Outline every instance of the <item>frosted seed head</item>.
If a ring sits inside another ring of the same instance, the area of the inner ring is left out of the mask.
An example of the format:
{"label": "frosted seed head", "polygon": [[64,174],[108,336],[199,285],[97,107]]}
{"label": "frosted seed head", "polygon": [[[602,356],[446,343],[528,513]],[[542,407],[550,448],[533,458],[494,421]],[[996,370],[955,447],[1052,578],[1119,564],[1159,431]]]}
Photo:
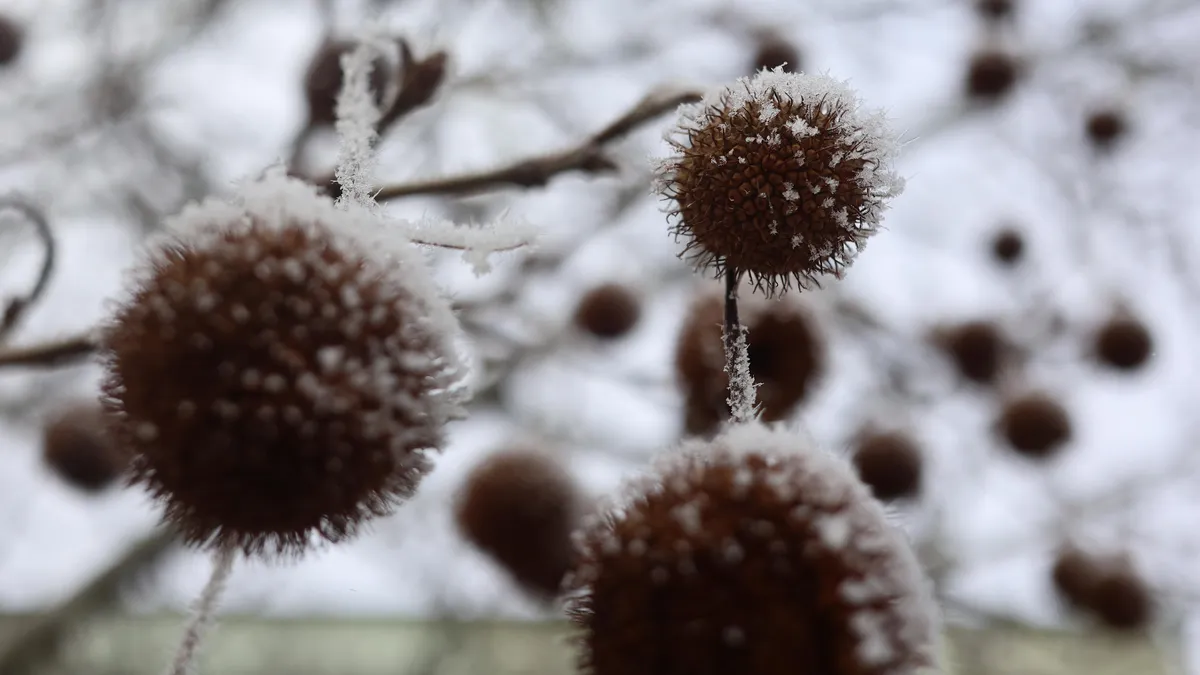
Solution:
{"label": "frosted seed head", "polygon": [[[342,210],[302,183],[273,172],[262,180],[243,185],[233,201],[210,200],[190,207],[166,224],[165,234],[150,245],[102,332],[106,402],[115,439],[134,453],[133,478],[166,505],[166,515],[192,544],[240,546],[246,553],[300,554],[314,537],[335,542],[351,536],[370,516],[386,513],[412,493],[429,466],[425,452],[442,446],[444,424],[461,410],[463,369],[454,341],[456,325],[446,301],[434,287],[418,251],[379,234],[388,227],[354,205]],[[366,327],[364,316],[378,312],[383,320]],[[315,314],[297,312],[306,302],[322,309]]]}
{"label": "frosted seed head", "polygon": [[492,455],[473,468],[459,495],[455,513],[458,530],[471,542],[505,568],[522,587],[546,600],[557,596],[572,555],[571,532],[578,523],[581,499],[578,488],[567,470],[552,456],[541,450],[514,447]]}
{"label": "frosted seed head", "polygon": [[113,442],[107,433],[104,415],[100,405],[93,401],[73,403],[55,411],[43,427],[42,458],[47,467],[71,486],[88,493],[98,493],[113,484],[126,470],[129,464],[129,455]]}
{"label": "frosted seed head", "polygon": [[633,481],[617,501],[585,523],[578,538],[579,555],[570,578],[569,612],[581,630],[582,666],[591,675],[692,673],[718,663],[728,672],[914,674],[937,664],[938,618],[929,588],[904,537],[889,524],[882,509],[843,459],[814,449],[809,439],[754,423],[736,425],[709,442],[691,441],[661,457],[649,475]]}
{"label": "frosted seed head", "polygon": [[[892,168],[900,146],[881,111],[864,110],[856,94],[844,83],[822,75],[788,73],[778,68],[764,71],[707,95],[699,104],[682,106],[676,136],[669,139],[677,153],[659,163],[658,191],[670,201],[675,235],[686,239],[685,253],[702,269],[711,269],[721,276],[727,268],[743,273],[770,294],[787,289],[793,281],[803,288],[816,283],[822,274],[840,275],[877,230],[888,201],[902,191],[904,181]],[[790,245],[796,237],[810,244],[807,248]]]}
{"label": "frosted seed head", "polygon": [[1030,393],[1013,398],[1006,402],[997,421],[997,429],[1012,450],[1031,459],[1043,460],[1052,457],[1070,440],[1072,433],[1071,421],[1066,410],[1056,399],[1041,393]]}
{"label": "frosted seed head", "polygon": [[888,501],[916,496],[920,492],[923,463],[921,452],[913,440],[906,434],[897,431],[887,432],[869,431],[863,433],[856,442],[853,455],[853,463],[861,480],[869,487],[878,499]]}

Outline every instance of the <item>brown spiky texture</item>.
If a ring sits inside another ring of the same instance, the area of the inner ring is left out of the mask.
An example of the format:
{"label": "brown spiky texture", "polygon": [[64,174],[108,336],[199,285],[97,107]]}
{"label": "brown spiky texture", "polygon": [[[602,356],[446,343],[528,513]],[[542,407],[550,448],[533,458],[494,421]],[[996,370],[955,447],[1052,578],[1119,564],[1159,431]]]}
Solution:
{"label": "brown spiky texture", "polygon": [[552,599],[558,595],[573,554],[571,534],[580,516],[580,493],[571,475],[558,459],[540,449],[512,448],[489,456],[473,468],[459,495],[455,515],[458,528],[465,538],[503,567],[523,588],[545,599]]}
{"label": "brown spiky texture", "polygon": [[1095,334],[1093,348],[1096,359],[1102,364],[1110,368],[1122,371],[1132,371],[1144,367],[1152,355],[1153,340],[1148,328],[1141,322],[1131,317],[1119,316],[1108,320]]}
{"label": "brown spiky texture", "polygon": [[129,467],[130,456],[107,435],[102,407],[96,402],[78,402],[62,407],[46,420],[43,430],[42,457],[46,465],[68,484],[84,492],[97,493],[114,484]]}
{"label": "brown spiky texture", "polygon": [[1085,123],[1085,130],[1087,137],[1094,147],[1101,150],[1107,150],[1113,147],[1127,131],[1127,124],[1125,116],[1119,111],[1114,109],[1103,109],[1094,111],[1087,116]]}
{"label": "brown spiky texture", "polygon": [[1127,560],[1117,558],[1102,559],[1075,548],[1068,548],[1060,551],[1052,570],[1053,583],[1060,596],[1071,606],[1092,616],[1107,628],[1124,631],[1144,629],[1153,619],[1155,611],[1153,593]]}
{"label": "brown spiky texture", "polygon": [[[304,87],[309,123],[314,126],[329,126],[335,124],[337,99],[343,87],[343,72],[341,60],[358,46],[357,42],[345,40],[326,40],[320,44],[311,59],[304,76]],[[381,56],[372,61],[370,80],[371,89],[375,94],[375,104],[382,107],[387,86],[395,79],[395,66]]]}
{"label": "brown spiky texture", "polygon": [[0,67],[8,66],[16,62],[23,49],[25,41],[25,29],[11,17],[0,14]]}
{"label": "brown spiky texture", "polygon": [[784,72],[800,72],[802,68],[799,51],[792,43],[777,35],[769,34],[761,38],[757,43],[752,61],[753,65],[752,71],[780,69]]}
{"label": "brown spiky texture", "polygon": [[883,432],[872,431],[861,434],[855,445],[853,453],[853,464],[860,478],[878,499],[888,501],[914,497],[920,493],[923,459],[920,449],[909,434],[897,431]]}
{"label": "brown spiky texture", "polygon": [[[763,421],[777,421],[786,418],[813,390],[820,379],[824,362],[824,347],[814,321],[802,305],[789,301],[747,297],[740,302],[741,323],[748,328],[748,344],[751,374],[758,385],[757,396]],[[703,293],[695,300],[682,327],[676,348],[675,368],[685,399],[685,430],[688,435],[707,435],[713,433],[731,414],[728,403],[728,377],[722,337],[722,326],[724,307],[723,293]]]}
{"label": "brown spiky texture", "polygon": [[641,301],[638,295],[626,285],[617,283],[606,283],[593,288],[582,297],[576,309],[574,317],[575,324],[584,331],[596,337],[607,339],[615,339],[625,335],[635,327],[641,316]]}
{"label": "brown spiky texture", "polygon": [[423,261],[406,241],[389,241],[372,213],[353,205],[341,209],[302,182],[283,177],[281,171],[241,188],[233,204],[211,199],[168,221],[163,239],[150,246],[103,332],[104,390],[116,440],[134,452],[133,479],[166,505],[166,516],[190,543],[257,553],[301,554],[312,541],[336,542],[351,536],[368,517],[385,514],[413,492],[430,465],[426,454],[441,447],[444,423],[459,413],[463,394],[450,310],[430,280]]}
{"label": "brown spiky texture", "polygon": [[1012,228],[1003,228],[994,235],[991,245],[992,257],[1003,266],[1010,267],[1019,263],[1025,253],[1025,241],[1021,234]]}
{"label": "brown spiky texture", "polygon": [[1053,455],[1070,440],[1072,433],[1071,422],[1066,410],[1056,399],[1040,392],[1014,397],[1005,404],[998,421],[998,429],[1012,450],[1033,459],[1046,459]]}
{"label": "brown spiky texture", "polygon": [[841,275],[878,227],[887,202],[903,189],[903,180],[891,169],[899,146],[881,112],[862,111],[857,96],[843,83],[825,76],[791,73],[776,69],[738,80],[735,85],[714,91],[697,104],[682,106],[678,126],[668,139],[677,154],[660,162],[657,189],[668,201],[675,236],[687,240],[682,254],[699,268],[723,277],[727,269],[743,274],[769,296],[785,291],[795,282],[801,288],[816,284],[823,274]]}
{"label": "brown spiky texture", "polygon": [[976,0],[975,7],[977,14],[986,21],[994,23],[1006,21],[1010,21],[1015,17],[1016,9],[1016,0]]}
{"label": "brown spiky texture", "polygon": [[1006,346],[1006,342],[999,327],[992,321],[976,320],[963,323],[943,331],[940,340],[941,346],[954,365],[958,373],[967,380],[982,385],[994,384],[999,375]]}
{"label": "brown spiky texture", "polygon": [[816,675],[909,674],[936,663],[938,616],[919,566],[902,535],[889,524],[883,510],[843,459],[814,449],[807,439],[752,423],[734,426],[710,442],[694,440],[663,456],[651,474],[628,485],[624,499],[588,522],[578,535],[580,561],[568,581],[570,615],[580,629],[582,671],[593,675],[724,675],[811,674]]}
{"label": "brown spiky texture", "polygon": [[987,104],[994,104],[1011,94],[1021,74],[1021,65],[1013,55],[1005,51],[993,49],[986,49],[975,53],[969,59],[966,70],[964,86],[967,97],[974,101]]}

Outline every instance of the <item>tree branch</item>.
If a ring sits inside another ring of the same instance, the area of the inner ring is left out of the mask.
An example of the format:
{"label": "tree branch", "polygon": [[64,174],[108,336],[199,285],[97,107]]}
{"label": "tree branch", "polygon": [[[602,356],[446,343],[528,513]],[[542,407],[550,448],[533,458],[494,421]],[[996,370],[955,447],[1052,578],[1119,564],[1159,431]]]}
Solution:
{"label": "tree branch", "polygon": [[693,91],[668,93],[652,93],[607,126],[575,147],[523,160],[492,170],[424,181],[386,186],[380,189],[376,196],[378,202],[416,195],[448,195],[463,196],[477,193],[503,186],[536,187],[544,186],[554,177],[562,173],[577,171],[593,174],[617,170],[616,164],[605,151],[606,145],[626,135],[641,125],[683,104],[700,100],[700,94]]}
{"label": "tree branch", "polygon": [[0,349],[0,367],[17,366],[51,368],[70,364],[91,355],[97,347],[94,337],[89,333],[55,341],[45,342],[23,347]]}
{"label": "tree branch", "polygon": [[57,254],[56,240],[43,212],[21,196],[8,196],[0,200],[0,211],[15,211],[27,222],[34,227],[43,249],[43,261],[34,285],[25,296],[11,299],[0,314],[0,344],[15,329],[26,312],[44,295],[54,270]]}

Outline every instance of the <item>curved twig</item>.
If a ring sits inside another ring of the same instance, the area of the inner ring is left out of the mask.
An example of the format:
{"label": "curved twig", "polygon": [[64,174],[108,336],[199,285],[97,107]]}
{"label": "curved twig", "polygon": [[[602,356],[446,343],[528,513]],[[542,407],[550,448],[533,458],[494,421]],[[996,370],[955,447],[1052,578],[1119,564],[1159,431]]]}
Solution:
{"label": "curved twig", "polygon": [[42,264],[33,287],[23,296],[10,300],[0,316],[0,343],[16,328],[28,309],[41,299],[49,285],[57,259],[57,244],[51,228],[43,212],[23,196],[10,195],[0,199],[0,212],[11,211],[17,212],[21,218],[34,227],[44,251]]}

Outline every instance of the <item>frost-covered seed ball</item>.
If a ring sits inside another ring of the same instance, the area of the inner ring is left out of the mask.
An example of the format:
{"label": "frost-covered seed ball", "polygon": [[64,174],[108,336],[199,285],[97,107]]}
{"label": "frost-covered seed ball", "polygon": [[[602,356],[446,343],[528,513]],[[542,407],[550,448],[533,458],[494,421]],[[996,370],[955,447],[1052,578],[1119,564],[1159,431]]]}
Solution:
{"label": "frost-covered seed ball", "polygon": [[1045,459],[1056,453],[1071,437],[1071,423],[1067,412],[1059,402],[1045,394],[1027,394],[1008,401],[1003,409],[998,422],[1000,432],[1013,450],[1025,456],[1037,459]]}
{"label": "frost-covered seed ball", "polygon": [[994,259],[1003,266],[1010,267],[1018,263],[1024,254],[1025,245],[1023,237],[1016,231],[1010,228],[1004,228],[997,232],[993,238],[991,248]]}
{"label": "frost-covered seed ball", "polygon": [[111,485],[122,475],[129,465],[129,455],[110,439],[106,431],[104,415],[100,405],[94,402],[70,404],[57,411],[48,419],[43,429],[42,457],[46,465],[71,486],[88,493],[100,492]]}
{"label": "frost-covered seed ball", "polygon": [[1093,112],[1087,116],[1085,123],[1085,130],[1088,138],[1096,149],[1106,150],[1111,148],[1127,131],[1127,123],[1125,118],[1119,111],[1111,109],[1101,109]]}
{"label": "frost-covered seed ball", "polygon": [[900,432],[871,432],[863,435],[858,441],[854,450],[853,463],[861,479],[879,500],[889,501],[916,496],[920,492],[923,461],[920,450],[908,435]]}
{"label": "frost-covered seed ball", "polygon": [[605,339],[614,339],[625,335],[636,325],[641,315],[641,301],[632,289],[618,283],[605,283],[590,290],[581,298],[574,317],[576,325],[593,336]]}
{"label": "frost-covered seed ball", "polygon": [[629,485],[623,499],[590,519],[577,536],[581,556],[567,584],[570,614],[579,628],[583,672],[593,675],[636,675],[711,674],[914,675],[937,662],[937,612],[919,566],[902,534],[889,523],[882,508],[842,458],[814,450],[806,439],[752,423],[736,426],[711,441],[692,441],[662,456],[652,474]]}
{"label": "frost-covered seed ball", "polygon": [[544,598],[557,597],[572,555],[571,534],[579,519],[581,498],[577,487],[568,471],[552,456],[542,450],[515,448],[494,454],[473,468],[459,495],[455,515],[459,531],[471,542],[505,568],[522,587]]}
{"label": "frost-covered seed ball", "polygon": [[1005,51],[985,50],[972,55],[968,63],[965,78],[965,92],[970,99],[984,104],[995,104],[1012,92],[1020,75],[1020,65],[1015,57]]}
{"label": "frost-covered seed ball", "polygon": [[951,328],[942,335],[941,346],[949,357],[962,377],[978,384],[990,384],[994,382],[999,373],[1005,344],[998,326],[988,321],[970,321]]}
{"label": "frost-covered seed ball", "polygon": [[10,17],[0,14],[0,67],[8,66],[15,62],[21,53],[25,42],[25,29]]}
{"label": "frost-covered seed ball", "polygon": [[106,369],[104,390],[116,438],[134,453],[134,480],[166,504],[166,516],[192,544],[240,547],[247,554],[266,552],[300,554],[315,536],[332,543],[347,538],[370,516],[383,514],[412,493],[430,465],[426,454],[441,447],[444,423],[459,411],[462,397],[460,362],[452,341],[454,322],[419,256],[407,243],[390,248],[376,237],[387,225],[352,207],[342,210],[300,181],[275,174],[244,187],[233,204],[211,199],[168,222],[165,239],[151,246],[104,331],[102,343]]}
{"label": "frost-covered seed ball", "polygon": [[711,269],[721,276],[727,268],[743,274],[770,294],[786,290],[794,280],[801,288],[813,285],[825,274],[840,276],[877,229],[887,202],[903,190],[903,180],[892,168],[900,147],[882,112],[864,110],[856,94],[844,83],[825,76],[786,72],[778,68],[762,72],[711,93],[697,104],[682,106],[675,134],[669,138],[676,155],[660,161],[657,189],[669,202],[676,236],[686,239],[685,253],[702,269]]}
{"label": "frost-covered seed ball", "polygon": [[1146,365],[1152,353],[1153,341],[1149,330],[1138,320],[1127,317],[1112,318],[1098,330],[1094,338],[1094,352],[1097,359],[1104,365],[1117,370],[1126,371],[1134,371]]}

